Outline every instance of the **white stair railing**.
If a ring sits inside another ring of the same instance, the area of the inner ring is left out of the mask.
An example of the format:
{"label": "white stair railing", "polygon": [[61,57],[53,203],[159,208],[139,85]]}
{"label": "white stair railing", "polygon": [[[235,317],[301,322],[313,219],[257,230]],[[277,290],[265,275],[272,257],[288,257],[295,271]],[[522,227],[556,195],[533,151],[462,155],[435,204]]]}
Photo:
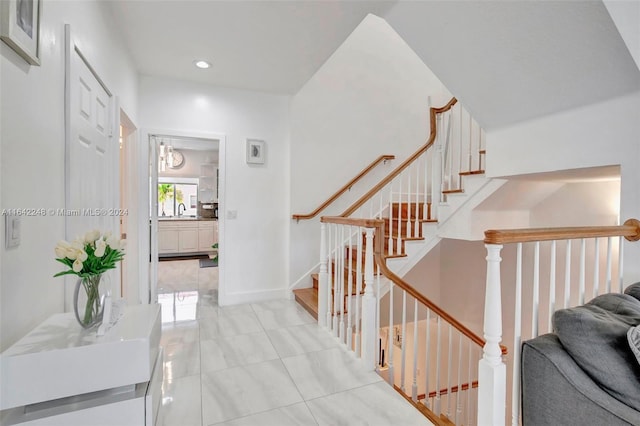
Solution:
{"label": "white stair railing", "polygon": [[[520,350],[522,341],[552,331],[551,319],[555,310],[581,304],[601,293],[615,291],[621,293],[624,289],[622,255],[625,239],[629,241],[640,241],[640,221],[631,218],[621,226],[554,228],[485,231],[485,244],[488,252],[484,320],[484,333],[486,342],[482,359],[479,363],[478,423],[484,425],[504,425],[507,417],[514,426],[520,423]],[[511,357],[504,360],[501,355],[499,344],[503,337],[514,343]],[[515,295],[508,305],[502,306],[502,288],[513,287]],[[516,264],[501,264],[501,252],[508,249]],[[503,312],[511,312],[504,318],[508,325],[509,336],[503,336]],[[510,414],[505,411],[509,400],[511,405]],[[511,374],[507,375],[507,364],[511,364]]]}
{"label": "white stair railing", "polygon": [[430,108],[430,136],[422,147],[395,169],[384,179],[340,215],[344,217],[366,217],[386,220],[388,233],[386,237],[385,252],[387,256],[404,256],[405,241],[423,238],[423,223],[437,222],[439,205],[446,202],[447,192],[462,190],[462,176],[482,173],[482,158],[484,151],[484,132],[466,110],[453,98],[442,108]]}
{"label": "white stair railing", "polygon": [[[319,323],[324,326],[349,350],[362,359],[366,368],[374,369],[416,406],[421,405],[431,412],[434,418],[445,417],[456,424],[475,424],[477,416],[477,393],[478,373],[476,366],[482,354],[483,340],[410,286],[387,268],[383,251],[385,221],[378,219],[360,219],[337,217],[322,217],[322,231],[321,277],[319,284]],[[381,285],[390,287],[388,291],[381,292]]]}

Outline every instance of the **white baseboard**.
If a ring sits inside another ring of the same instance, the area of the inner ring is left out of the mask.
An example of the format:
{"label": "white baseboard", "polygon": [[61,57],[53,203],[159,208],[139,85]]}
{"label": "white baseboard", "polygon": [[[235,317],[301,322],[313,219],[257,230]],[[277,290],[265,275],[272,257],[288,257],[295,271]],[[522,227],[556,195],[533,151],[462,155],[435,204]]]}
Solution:
{"label": "white baseboard", "polygon": [[245,292],[227,293],[224,297],[220,298],[219,302],[220,306],[225,306],[260,302],[277,299],[287,299],[291,298],[291,290],[284,288],[278,289],[249,291]]}

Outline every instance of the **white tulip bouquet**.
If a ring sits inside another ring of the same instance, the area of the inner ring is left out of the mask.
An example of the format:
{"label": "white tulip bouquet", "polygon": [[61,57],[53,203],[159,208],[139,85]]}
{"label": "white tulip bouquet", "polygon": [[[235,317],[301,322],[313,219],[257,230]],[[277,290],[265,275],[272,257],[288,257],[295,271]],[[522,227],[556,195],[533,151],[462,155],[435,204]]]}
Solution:
{"label": "white tulip bouquet", "polygon": [[117,262],[122,260],[124,256],[125,241],[114,236],[109,232],[103,234],[98,230],[88,231],[83,237],[77,238],[70,243],[64,241],[59,241],[55,248],[56,260],[70,268],[69,270],[63,271],[54,275],[54,277],[70,274],[75,274],[82,278],[94,275],[99,275],[110,269],[114,269]]}
{"label": "white tulip bouquet", "polygon": [[[77,320],[83,328],[90,328],[98,324],[102,321],[103,310],[102,299],[99,288],[103,273],[116,267],[116,262],[123,260],[125,242],[108,232],[103,234],[98,230],[88,231],[83,237],[77,238],[70,243],[63,241],[58,242],[55,248],[56,260],[70,269],[55,274],[54,277],[71,274],[75,274],[79,277],[74,294],[74,309]],[[78,306],[80,288],[83,288],[87,299],[82,307]]]}

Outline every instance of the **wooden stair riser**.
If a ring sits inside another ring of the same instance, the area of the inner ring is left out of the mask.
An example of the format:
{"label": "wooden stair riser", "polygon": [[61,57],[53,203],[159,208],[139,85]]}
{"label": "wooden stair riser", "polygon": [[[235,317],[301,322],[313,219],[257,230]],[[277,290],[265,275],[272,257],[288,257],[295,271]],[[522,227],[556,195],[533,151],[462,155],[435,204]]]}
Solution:
{"label": "wooden stair riser", "polygon": [[385,221],[385,233],[388,237],[389,234],[397,235],[408,236],[422,237],[422,222],[413,218],[409,220],[405,219],[401,219],[399,224],[397,218],[394,218],[391,224],[389,224],[389,218],[383,218]]}
{"label": "wooden stair riser", "polygon": [[[425,204],[421,202],[416,203],[414,202],[409,203],[407,202],[403,202],[399,203],[392,203],[392,217],[397,219],[399,214],[401,218],[407,219],[409,217],[421,219],[425,218],[424,217],[424,212]],[[417,213],[416,210],[416,204],[417,206]]]}
{"label": "wooden stair riser", "polygon": [[[312,274],[312,276],[313,288],[317,290],[319,287],[319,275],[317,274]],[[352,296],[357,294],[357,282],[355,278],[353,278],[351,292]],[[364,276],[362,276],[362,282],[361,284],[362,290],[363,293],[364,291],[365,286],[364,281]],[[344,285],[346,289],[347,286],[348,288],[348,277],[345,277]],[[332,277],[332,293],[333,295],[334,288],[333,284],[335,284]]]}

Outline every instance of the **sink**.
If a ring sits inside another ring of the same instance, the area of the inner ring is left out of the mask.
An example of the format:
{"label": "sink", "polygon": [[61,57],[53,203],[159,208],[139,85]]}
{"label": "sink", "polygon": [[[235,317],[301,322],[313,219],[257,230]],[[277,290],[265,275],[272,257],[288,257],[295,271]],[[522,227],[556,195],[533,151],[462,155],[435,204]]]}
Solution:
{"label": "sink", "polygon": [[161,220],[196,220],[198,216],[194,215],[182,215],[180,216],[159,216],[158,219]]}

